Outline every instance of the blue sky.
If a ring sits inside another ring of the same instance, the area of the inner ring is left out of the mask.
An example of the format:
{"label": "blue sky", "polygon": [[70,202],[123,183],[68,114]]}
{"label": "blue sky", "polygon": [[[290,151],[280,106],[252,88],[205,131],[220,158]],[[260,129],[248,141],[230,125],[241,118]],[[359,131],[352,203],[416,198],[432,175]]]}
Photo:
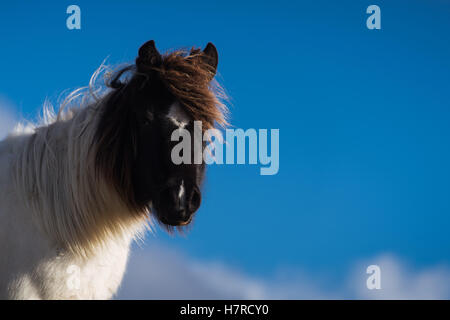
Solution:
{"label": "blue sky", "polygon": [[[161,51],[178,47],[203,46],[210,40],[219,50],[219,79],[231,97],[231,122],[236,128],[280,128],[280,172],[274,176],[259,176],[259,166],[241,165],[210,166],[203,203],[193,227],[187,235],[171,237],[158,230],[156,236],[149,235],[141,251],[152,250],[146,246],[156,243],[199,261],[220,261],[245,273],[267,279],[280,270],[297,270],[339,286],[355,263],[388,254],[408,262],[411,268],[420,270],[450,264],[450,125],[450,80],[449,1],[279,1],[273,2],[249,1],[133,1],[41,1],[37,2],[17,1],[2,4],[0,12],[0,37],[3,43],[0,55],[0,96],[9,102],[17,118],[36,119],[45,98],[56,99],[63,90],[86,85],[92,73],[107,56],[111,65],[134,60],[139,45],[153,38]],[[72,3],[81,7],[82,30],[66,29],[66,9]],[[381,9],[381,30],[367,30],[365,8],[376,3]]]}

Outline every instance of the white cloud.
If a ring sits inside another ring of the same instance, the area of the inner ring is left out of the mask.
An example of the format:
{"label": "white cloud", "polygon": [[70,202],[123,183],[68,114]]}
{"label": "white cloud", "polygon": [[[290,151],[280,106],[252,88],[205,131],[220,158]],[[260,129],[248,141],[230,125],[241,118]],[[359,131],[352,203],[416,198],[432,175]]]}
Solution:
{"label": "white cloud", "polygon": [[0,95],[0,140],[4,138],[9,132],[11,132],[14,127],[16,123],[16,119],[12,110],[14,110],[12,103],[11,103],[5,98]]}
{"label": "white cloud", "polygon": [[[354,272],[350,279],[350,283],[357,297],[363,299],[450,299],[450,270],[448,266],[434,266],[420,270],[416,270],[392,255],[382,255],[376,259],[359,264],[359,269],[364,271],[360,273]],[[381,272],[381,290],[368,290],[365,284],[365,280],[369,276],[365,273],[364,266],[366,267],[371,264],[379,265]]]}
{"label": "white cloud", "polygon": [[[446,299],[450,298],[450,269],[446,267],[429,268],[417,271],[407,267],[403,262],[393,256],[385,255],[372,260],[355,263],[354,267],[350,273],[346,275],[339,285],[334,284],[333,289],[323,281],[315,276],[292,270],[285,270],[268,279],[250,275],[218,262],[204,262],[196,261],[177,251],[160,245],[153,245],[145,249],[135,249],[131,257],[129,266],[117,298],[122,299]],[[371,264],[378,264],[381,269],[381,290],[367,290],[366,285],[366,267]]]}
{"label": "white cloud", "polygon": [[118,297],[126,299],[181,299],[185,298],[198,299],[207,298],[224,299],[230,297],[241,299],[262,298],[262,293],[264,289],[259,281],[250,278],[223,266],[218,264],[205,264],[194,262],[176,251],[160,246],[151,246],[145,250],[137,249],[132,253],[123,284]]}

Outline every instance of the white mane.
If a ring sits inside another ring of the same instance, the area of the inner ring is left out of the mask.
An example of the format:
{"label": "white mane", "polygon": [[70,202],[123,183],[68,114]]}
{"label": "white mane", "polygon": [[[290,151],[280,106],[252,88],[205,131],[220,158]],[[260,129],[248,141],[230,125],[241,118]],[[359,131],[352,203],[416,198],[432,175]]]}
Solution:
{"label": "white mane", "polygon": [[48,102],[44,106],[42,124],[34,127],[30,124],[16,127],[14,135],[34,132],[18,156],[17,164],[14,168],[16,188],[23,201],[36,217],[44,231],[62,247],[84,255],[99,245],[104,245],[110,238],[137,236],[146,224],[143,215],[131,214],[112,186],[106,185],[105,181],[95,169],[95,149],[94,136],[102,104],[101,98],[106,94],[102,86],[95,87],[96,79],[106,67],[102,64],[92,76],[89,87],[77,89],[69,94],[60,107],[58,113],[54,112],[53,106]]}
{"label": "white mane", "polygon": [[[67,276],[66,269],[74,263],[80,267],[81,276],[85,274],[87,287],[91,276],[104,272],[108,277],[99,286],[109,289],[104,293],[100,288],[84,288],[74,296],[78,298],[109,298],[117,289],[124,270],[130,242],[139,237],[148,226],[149,212],[134,212],[126,206],[115,188],[107,183],[96,169],[95,162],[96,146],[94,138],[103,103],[102,99],[107,92],[104,86],[95,86],[96,78],[106,69],[102,63],[91,79],[89,87],[77,89],[67,96],[56,114],[51,103],[45,102],[42,119],[38,125],[27,123],[18,124],[14,130],[0,145],[0,175],[0,232],[0,253],[5,260],[0,263],[0,297],[25,298],[63,298],[74,297],[59,281],[58,287],[52,288],[53,282],[44,281],[48,278]],[[15,234],[5,228],[12,228],[29,234],[20,235]],[[98,264],[110,267],[107,271],[98,269]],[[40,276],[35,285],[29,278]],[[18,236],[24,243],[17,247]],[[60,259],[60,252],[64,252],[65,260]],[[31,255],[30,250],[36,250]],[[97,261],[94,266],[91,261]]]}

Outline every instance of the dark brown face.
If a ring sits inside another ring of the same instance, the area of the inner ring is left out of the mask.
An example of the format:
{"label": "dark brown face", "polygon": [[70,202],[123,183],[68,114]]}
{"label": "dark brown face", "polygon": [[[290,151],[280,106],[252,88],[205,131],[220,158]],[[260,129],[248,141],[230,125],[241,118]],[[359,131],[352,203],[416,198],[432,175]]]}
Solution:
{"label": "dark brown face", "polygon": [[[148,110],[144,116],[144,121],[140,121],[138,138],[137,161],[134,171],[134,187],[138,203],[142,205],[151,205],[153,213],[160,222],[169,226],[183,226],[190,223],[195,212],[199,209],[201,202],[201,187],[205,172],[205,163],[194,164],[194,140],[203,138],[194,136],[194,126],[193,121],[188,115],[179,102],[173,101],[168,105],[162,108],[154,106],[153,110],[165,110],[152,112]],[[190,163],[175,164],[172,158],[172,150],[179,141],[172,141],[172,132],[180,129],[188,131],[191,138]],[[199,141],[200,145],[204,146],[203,142]]]}

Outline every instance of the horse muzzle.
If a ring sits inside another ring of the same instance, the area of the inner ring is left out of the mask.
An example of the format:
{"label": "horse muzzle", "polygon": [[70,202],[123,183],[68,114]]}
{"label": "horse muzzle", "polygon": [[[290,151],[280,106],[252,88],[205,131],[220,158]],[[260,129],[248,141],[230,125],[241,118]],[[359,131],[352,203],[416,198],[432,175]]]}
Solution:
{"label": "horse muzzle", "polygon": [[192,220],[194,213],[199,209],[201,202],[201,193],[199,188],[195,185],[185,184],[183,182],[179,184],[166,187],[160,192],[158,201],[155,204],[158,218],[164,224],[172,226],[184,226],[189,224]]}

